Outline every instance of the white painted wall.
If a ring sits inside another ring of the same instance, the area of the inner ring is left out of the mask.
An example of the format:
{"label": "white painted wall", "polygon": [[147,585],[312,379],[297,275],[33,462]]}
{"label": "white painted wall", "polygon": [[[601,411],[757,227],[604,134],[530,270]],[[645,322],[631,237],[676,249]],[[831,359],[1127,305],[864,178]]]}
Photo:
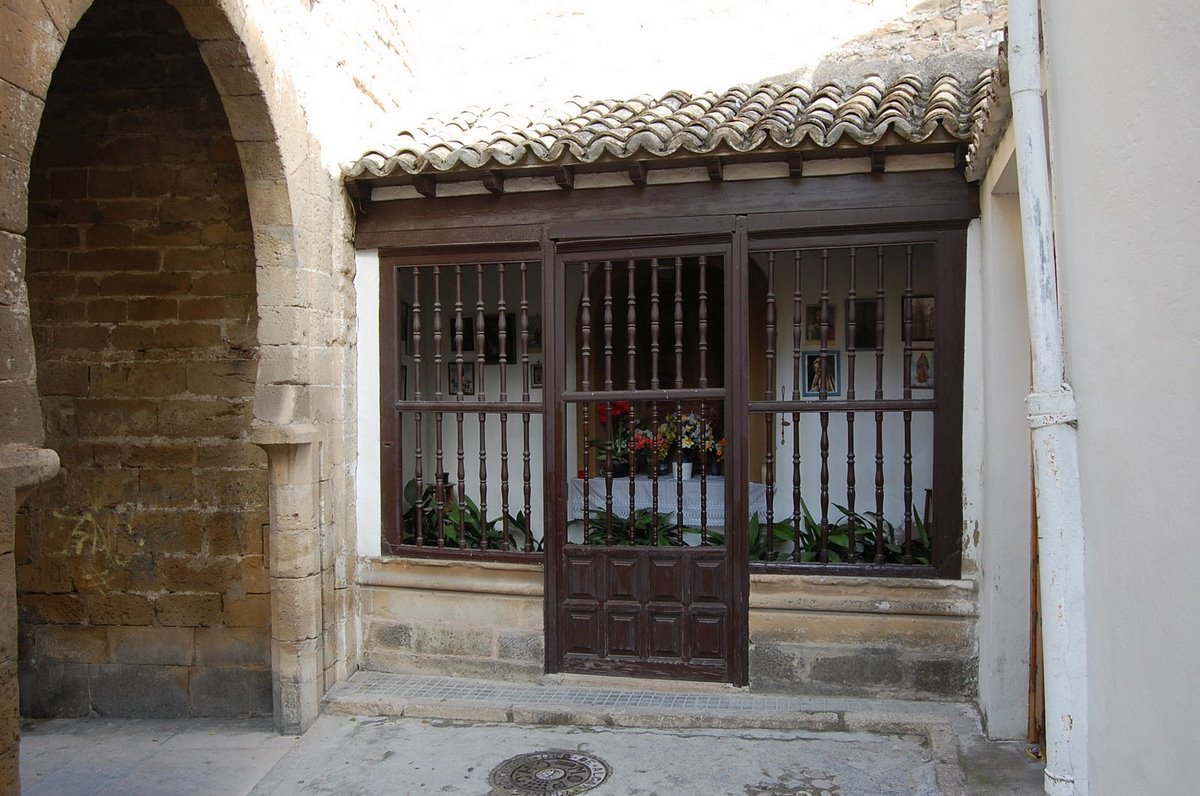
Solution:
{"label": "white painted wall", "polygon": [[1005,137],[981,186],[981,296],[978,319],[983,328],[979,361],[983,390],[983,414],[977,429],[980,434],[982,490],[977,525],[967,532],[979,547],[980,621],[979,698],[987,732],[994,738],[1025,738],[1028,725],[1031,605],[1031,451],[1024,402],[1031,380],[1019,209],[1017,201],[1013,136],[1011,130]]}
{"label": "white painted wall", "polygon": [[1190,152],[1200,121],[1200,105],[1179,98],[1200,81],[1195,42],[1200,41],[1200,17],[1192,0],[1172,0],[1150,5],[1104,0],[1090,4],[1045,3],[1044,21],[1057,252],[1067,351],[1067,370],[1079,403],[1079,436],[1086,543],[1086,590],[1089,644],[1090,780],[1094,794],[1195,792],[1195,776],[1190,764],[1200,746],[1200,697],[1195,664],[1200,660],[1200,626],[1193,613],[1200,602],[1195,517],[1200,516],[1200,424],[1195,419],[1196,396],[1200,395],[1200,286],[1196,262],[1200,242],[1200,165]]}
{"label": "white painted wall", "polygon": [[359,444],[355,466],[356,518],[357,549],[359,554],[377,556],[381,552],[380,433],[381,420],[379,408],[380,403],[379,258],[377,250],[356,251],[355,290],[357,334],[356,360],[358,377],[356,387],[356,413]]}

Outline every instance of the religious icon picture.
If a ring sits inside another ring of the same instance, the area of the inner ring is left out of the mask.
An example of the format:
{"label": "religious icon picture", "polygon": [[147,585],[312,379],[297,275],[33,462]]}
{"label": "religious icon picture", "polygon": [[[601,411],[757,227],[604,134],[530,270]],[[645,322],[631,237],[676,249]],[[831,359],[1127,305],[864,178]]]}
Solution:
{"label": "religious icon picture", "polygon": [[840,395],[840,352],[804,351],[803,355],[804,371],[805,380],[802,392],[802,397],[819,397],[823,395],[831,397]]}
{"label": "religious icon picture", "polygon": [[908,384],[913,389],[933,389],[935,373],[935,350],[912,350],[911,355]]}

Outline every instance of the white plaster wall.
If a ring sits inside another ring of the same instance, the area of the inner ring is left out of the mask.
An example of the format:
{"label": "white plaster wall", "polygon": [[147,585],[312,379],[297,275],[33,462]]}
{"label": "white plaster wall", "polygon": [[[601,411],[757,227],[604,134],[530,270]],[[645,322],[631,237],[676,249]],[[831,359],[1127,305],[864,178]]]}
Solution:
{"label": "white plaster wall", "polygon": [[355,290],[357,335],[356,362],[358,375],[355,392],[358,439],[363,442],[358,447],[355,465],[356,520],[357,550],[360,555],[379,556],[381,549],[381,526],[382,512],[380,487],[381,465],[379,440],[381,424],[380,407],[379,258],[377,249],[356,252]]}
{"label": "white plaster wall", "polygon": [[1028,726],[1031,605],[1031,459],[1029,431],[1023,403],[1031,381],[1019,210],[1016,192],[1013,137],[1011,131],[1005,137],[981,186],[982,270],[980,276],[981,300],[977,317],[983,328],[979,366],[983,389],[983,412],[980,424],[982,490],[977,524],[968,528],[968,537],[980,547],[979,696],[986,729],[991,738],[1025,738]]}
{"label": "white plaster wall", "polygon": [[1195,42],[1200,41],[1200,18],[1193,0],[1170,0],[1150,5],[1102,0],[1088,4],[1048,3],[1044,7],[1057,252],[1064,316],[1068,374],[1079,402],[1079,436],[1086,545],[1086,591],[1089,649],[1090,779],[1093,794],[1190,793],[1197,787],[1191,764],[1200,745],[1200,696],[1195,667],[1200,658],[1200,625],[1194,616],[1200,593],[1196,567],[1196,517],[1200,515],[1200,425],[1194,416],[1200,388],[1200,282],[1195,261],[1200,244],[1200,164],[1190,152],[1200,121],[1200,106],[1179,97],[1200,81]]}

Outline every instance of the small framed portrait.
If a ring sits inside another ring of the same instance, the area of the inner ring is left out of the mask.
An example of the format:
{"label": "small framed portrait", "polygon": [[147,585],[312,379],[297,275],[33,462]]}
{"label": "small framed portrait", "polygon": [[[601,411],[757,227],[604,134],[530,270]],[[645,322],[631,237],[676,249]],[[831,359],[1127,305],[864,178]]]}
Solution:
{"label": "small framed portrait", "polygon": [[802,397],[839,396],[840,392],[841,377],[840,368],[840,352],[827,351],[823,353],[819,351],[803,351],[804,376],[805,380],[802,392]]}
{"label": "small framed portrait", "polygon": [[911,343],[933,343],[935,330],[934,317],[934,296],[914,296],[910,299],[904,299],[904,317],[908,318],[911,311],[912,331]]}
{"label": "small framed portrait", "polygon": [[858,350],[876,350],[881,347],[882,341],[878,324],[878,303],[875,298],[846,300],[846,346]]}
{"label": "small framed portrait", "polygon": [[[462,336],[461,347],[461,352],[475,352],[475,335],[474,318],[465,314],[461,319],[461,332]],[[452,315],[451,319],[448,347],[451,352],[459,351],[458,337],[460,330],[460,320]]]}
{"label": "small framed portrait", "polygon": [[408,378],[408,368],[406,364],[399,367],[398,382],[398,400],[406,400],[408,396],[407,386]]}
{"label": "small framed portrait", "polygon": [[[804,343],[809,344],[821,345],[822,315],[822,303],[806,305],[804,320],[805,338]],[[828,325],[827,337],[825,341],[826,346],[831,347],[836,343],[837,335],[837,306],[831,302],[825,303]]]}
{"label": "small framed portrait", "polygon": [[531,362],[531,387],[535,389],[539,389],[544,387],[544,366],[542,361]]}
{"label": "small framed portrait", "polygon": [[468,396],[475,396],[475,364],[463,362],[461,366],[461,383],[460,378],[459,364],[452,362],[447,364],[448,374],[448,393],[455,396],[459,395]]}
{"label": "small framed portrait", "polygon": [[509,364],[515,363],[516,343],[521,331],[515,326],[515,313],[504,313],[504,338],[502,347],[500,323],[501,317],[500,313],[484,315],[484,363],[496,364],[502,361]]}
{"label": "small framed portrait", "polygon": [[933,389],[935,377],[935,351],[931,349],[912,350],[908,378],[908,386],[914,389]]}
{"label": "small framed portrait", "polygon": [[541,314],[528,316],[528,344],[530,353],[541,353],[543,349],[543,319]]}

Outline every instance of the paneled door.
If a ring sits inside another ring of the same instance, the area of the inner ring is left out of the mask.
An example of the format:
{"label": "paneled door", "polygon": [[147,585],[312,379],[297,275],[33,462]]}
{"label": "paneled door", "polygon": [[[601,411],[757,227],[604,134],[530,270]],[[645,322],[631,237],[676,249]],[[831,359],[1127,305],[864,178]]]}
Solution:
{"label": "paneled door", "polygon": [[745,273],[736,263],[730,238],[633,247],[558,252],[548,289],[547,382],[551,452],[548,489],[554,518],[547,540],[547,662],[549,670],[744,683],[746,678],[747,618],[745,436]]}

